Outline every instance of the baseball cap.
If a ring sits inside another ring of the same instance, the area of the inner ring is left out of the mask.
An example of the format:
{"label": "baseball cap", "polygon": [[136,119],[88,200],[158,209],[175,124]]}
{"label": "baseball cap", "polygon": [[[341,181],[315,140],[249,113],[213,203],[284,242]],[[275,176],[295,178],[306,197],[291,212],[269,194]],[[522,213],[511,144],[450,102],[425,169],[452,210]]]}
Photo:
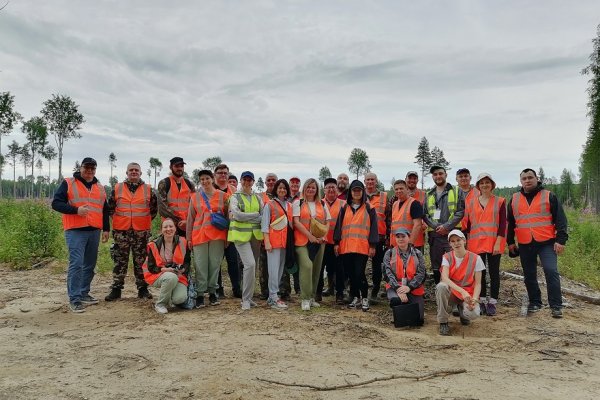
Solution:
{"label": "baseball cap", "polygon": [[96,160],[90,157],[86,157],[82,160],[81,165],[90,165],[97,166],[97,164]]}
{"label": "baseball cap", "polygon": [[324,187],[325,186],[329,184],[332,183],[336,185],[337,185],[337,180],[334,178],[330,177],[330,178],[325,179],[324,183]]}
{"label": "baseball cap", "polygon": [[410,234],[409,230],[403,227],[399,227],[401,228],[397,228],[394,232],[393,231],[394,235],[402,234],[407,236],[411,235]]}
{"label": "baseball cap", "polygon": [[470,175],[470,172],[468,168],[461,168],[456,171],[456,175],[464,174],[465,173]]}
{"label": "baseball cap", "polygon": [[301,181],[299,177],[295,176],[292,176],[289,181],[292,182],[290,181],[297,180],[299,182]]}
{"label": "baseball cap", "polygon": [[464,234],[461,230],[455,229],[448,234],[448,239],[449,241],[452,236],[457,236],[465,240],[466,240],[466,238]]}
{"label": "baseball cap", "polygon": [[171,167],[173,165],[183,163],[181,164],[186,164],[183,159],[184,158],[179,157],[175,157],[170,160],[170,163]]}
{"label": "baseball cap", "polygon": [[413,175],[418,177],[418,175],[419,177],[418,172],[414,171],[409,171],[408,173],[407,171],[406,177],[413,176]]}
{"label": "baseball cap", "polygon": [[443,166],[437,165],[432,165],[430,169],[430,173],[432,173],[436,170],[440,169],[444,170],[445,173],[446,171],[446,170]]}
{"label": "baseball cap", "polygon": [[254,175],[252,172],[248,171],[243,171],[245,172],[242,172],[240,179],[242,179],[246,177],[250,177],[253,180],[255,180]]}

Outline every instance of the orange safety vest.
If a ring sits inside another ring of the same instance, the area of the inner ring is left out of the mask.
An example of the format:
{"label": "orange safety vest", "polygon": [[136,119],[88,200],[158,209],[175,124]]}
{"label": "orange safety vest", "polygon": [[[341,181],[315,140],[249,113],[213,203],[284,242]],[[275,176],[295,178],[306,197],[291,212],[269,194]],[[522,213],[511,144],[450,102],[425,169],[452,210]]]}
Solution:
{"label": "orange safety vest", "polygon": [[192,236],[191,238],[193,246],[199,245],[212,240],[227,240],[227,230],[219,230],[211,224],[211,220],[210,211],[217,212],[227,215],[225,212],[225,193],[219,190],[214,190],[212,197],[207,194],[211,210],[208,210],[200,189],[191,197],[192,205],[195,210],[195,217],[193,223]]}
{"label": "orange safety vest", "polygon": [[340,254],[356,253],[368,255],[370,246],[368,242],[370,230],[370,216],[366,209],[366,204],[362,204],[354,213],[351,209],[351,205],[344,205],[345,213],[341,228],[341,237],[339,251]]}
{"label": "orange safety vest", "polygon": [[[172,261],[174,264],[183,265],[187,249],[187,243],[185,239],[180,236],[178,245],[174,248]],[[159,250],[154,241],[148,242],[147,249],[148,253],[152,252],[157,266],[162,269],[166,266],[166,262],[162,258]],[[154,273],[149,272],[148,267],[148,257],[147,257],[142,267],[144,279],[151,286],[164,272]],[[187,286],[188,284],[187,277],[184,275],[178,275],[178,281]]]}
{"label": "orange safety vest", "polygon": [[182,177],[181,184],[181,189],[178,188],[174,177],[169,175],[170,182],[170,186],[169,191],[167,194],[167,200],[168,206],[180,220],[186,221],[189,204],[192,193],[184,179]]}
{"label": "orange safety vest", "polygon": [[[474,187],[472,187],[466,195],[464,199],[465,208],[467,204],[475,198],[479,197],[480,194],[478,189]],[[463,217],[463,218],[455,227],[456,229],[460,229],[462,230],[466,229],[467,225],[467,215],[466,210]],[[457,200],[457,205],[458,203],[458,198]],[[460,190],[464,193],[464,191]]]}
{"label": "orange safety vest", "polygon": [[150,230],[152,221],[150,212],[151,186],[147,184],[140,185],[133,194],[125,183],[117,183],[114,188],[116,204],[115,211],[113,217],[113,229],[118,230],[127,230],[132,229],[136,231],[143,231]]}
{"label": "orange safety vest", "polygon": [[87,205],[89,213],[85,216],[81,216],[77,214],[62,214],[63,230],[87,227],[94,227],[99,229],[103,229],[103,209],[106,199],[106,195],[104,187],[98,182],[92,185],[91,189],[88,190],[84,183],[74,177],[70,178],[65,178],[67,185],[67,196],[68,204],[74,207],[81,207]]}
{"label": "orange safety vest", "polygon": [[334,244],[333,238],[336,222],[342,206],[346,204],[347,201],[336,198],[333,203],[329,204],[327,200],[329,211],[330,211],[331,219],[329,222],[329,229],[328,233],[326,237],[326,244]]}
{"label": "orange safety vest", "polygon": [[262,196],[263,205],[265,205],[271,201],[271,197],[266,193],[268,192],[264,192],[263,191]]}
{"label": "orange safety vest", "polygon": [[[485,208],[480,205],[478,200],[478,196],[472,196],[468,204],[466,202],[465,217],[471,225],[467,243],[467,249],[477,254],[488,253],[492,253],[496,241],[498,236],[499,218],[501,207],[505,207],[505,203],[504,198],[492,195]],[[500,249],[503,253],[506,245],[505,237],[501,237],[501,245]]]}
{"label": "orange safety vest", "polygon": [[422,206],[424,206],[426,199],[426,192],[422,190],[417,188],[411,196],[413,198],[420,202]]}
{"label": "orange safety vest", "polygon": [[[395,201],[392,207],[392,215],[391,228],[390,243],[391,247],[397,246],[396,236],[392,233],[398,228],[403,227],[412,232],[414,219],[410,216],[410,209],[413,202],[418,201],[414,198],[410,197],[402,204],[401,208],[399,205],[399,200]],[[414,246],[419,247],[424,245],[424,235],[419,235],[413,244]]]}
{"label": "orange safety vest", "polygon": [[379,191],[379,192],[371,197],[368,201],[371,207],[376,210],[377,218],[377,223],[378,231],[379,235],[386,235],[386,217],[385,213],[388,200],[387,196],[387,192],[383,192]]}
{"label": "orange safety vest", "polygon": [[[470,251],[466,251],[466,254],[460,265],[456,266],[456,258],[453,251],[445,253],[443,257],[448,261],[449,267],[449,278],[456,284],[467,291],[472,297],[474,293],[475,281],[475,269],[478,257],[478,255]],[[462,294],[452,288],[452,293],[458,298],[462,300],[463,299]]]}
{"label": "orange safety vest", "polygon": [[556,230],[552,221],[552,217],[550,205],[550,190],[541,189],[534,197],[530,205],[524,195],[519,192],[514,194],[512,198],[512,208],[515,221],[515,232],[517,240],[519,244],[530,244],[533,238],[538,242],[542,242],[556,238]]}
{"label": "orange safety vest", "polygon": [[[311,214],[307,202],[302,200],[297,200],[301,202],[300,207],[300,213],[299,220],[302,225],[306,228],[306,230],[310,231],[310,224]],[[325,223],[326,215],[325,210],[323,204],[321,200],[317,200],[315,203],[315,209],[316,213],[315,217],[320,223]],[[305,235],[297,229],[294,229],[294,236],[295,246],[304,246],[308,243],[308,239],[306,235]]]}
{"label": "orange safety vest", "polygon": [[[398,248],[396,247],[392,249],[390,262],[391,268],[396,271],[395,274],[398,279],[401,286],[402,278],[406,278],[408,282],[413,279],[417,271],[418,259],[415,254],[411,254],[408,259],[408,263],[409,264],[405,265],[403,259],[399,255]],[[418,295],[422,296],[424,293],[424,287],[422,283],[420,286],[410,291],[410,293],[414,295]],[[391,284],[387,283],[385,284],[386,290],[391,288]]]}
{"label": "orange safety vest", "polygon": [[[288,202],[286,202],[286,214],[288,221],[288,223],[283,229],[278,231],[269,226],[269,238],[271,245],[273,249],[286,248],[287,240],[287,234],[289,227],[289,223],[293,221],[292,210],[291,204]],[[270,223],[274,222],[277,219],[284,215],[283,207],[278,203],[276,199],[271,199],[266,204],[270,210]]]}

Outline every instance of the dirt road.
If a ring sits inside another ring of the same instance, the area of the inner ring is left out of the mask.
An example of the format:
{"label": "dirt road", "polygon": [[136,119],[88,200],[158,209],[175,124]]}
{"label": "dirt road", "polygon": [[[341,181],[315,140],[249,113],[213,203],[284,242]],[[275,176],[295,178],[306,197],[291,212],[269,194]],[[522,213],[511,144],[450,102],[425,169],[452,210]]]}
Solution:
{"label": "dirt road", "polygon": [[[83,314],[71,314],[65,305],[65,274],[50,267],[39,270],[16,272],[0,266],[0,399],[282,399],[588,399],[597,398],[600,385],[600,307],[569,299],[572,307],[565,309],[565,318],[557,320],[550,318],[548,309],[526,318],[519,317],[519,300],[524,290],[522,282],[502,280],[502,304],[496,317],[483,317],[464,329],[457,321],[451,321],[452,337],[439,337],[433,304],[428,305],[425,327],[418,329],[394,329],[387,306],[382,304],[365,313],[333,306],[326,300],[323,308],[307,313],[300,312],[297,299],[289,311],[274,311],[263,306],[242,314],[236,299],[227,299],[219,306],[199,310],[171,312],[165,316],[156,315],[150,302],[134,299],[133,282],[128,281],[124,300],[92,306]],[[423,380],[404,378],[380,381],[361,386],[325,391],[266,382],[260,379],[318,386],[346,385],[393,375],[431,376]],[[108,291],[109,277],[95,277],[92,293],[101,299]],[[428,375],[442,371],[453,371],[457,374],[445,376]]]}

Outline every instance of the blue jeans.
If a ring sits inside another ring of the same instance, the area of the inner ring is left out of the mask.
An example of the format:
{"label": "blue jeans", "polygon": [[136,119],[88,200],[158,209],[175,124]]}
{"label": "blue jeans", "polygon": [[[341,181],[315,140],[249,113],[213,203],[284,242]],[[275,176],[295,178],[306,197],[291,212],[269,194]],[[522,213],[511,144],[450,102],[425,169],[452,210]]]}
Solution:
{"label": "blue jeans", "polygon": [[83,297],[89,294],[91,282],[94,276],[94,271],[96,264],[101,233],[100,229],[90,231],[70,230],[65,230],[65,238],[69,254],[69,263],[67,275],[67,290],[70,303],[81,301]]}
{"label": "blue jeans", "polygon": [[542,306],[542,302],[541,293],[537,279],[537,257],[539,257],[545,275],[547,290],[548,302],[551,308],[562,308],[562,301],[560,277],[557,265],[557,256],[554,250],[553,244],[535,244],[519,245],[520,258],[524,274],[524,280],[529,299],[529,304]]}

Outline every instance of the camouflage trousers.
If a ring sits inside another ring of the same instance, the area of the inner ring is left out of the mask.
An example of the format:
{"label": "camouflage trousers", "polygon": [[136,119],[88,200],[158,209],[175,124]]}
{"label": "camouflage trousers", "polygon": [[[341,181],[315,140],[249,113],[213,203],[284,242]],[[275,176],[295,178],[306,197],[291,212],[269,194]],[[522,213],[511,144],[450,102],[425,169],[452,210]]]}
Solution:
{"label": "camouflage trousers", "polygon": [[269,293],[268,284],[268,272],[267,253],[265,249],[264,244],[261,245],[257,271],[261,295],[268,297]]}
{"label": "camouflage trousers", "polygon": [[144,288],[148,286],[144,279],[143,275],[142,266],[145,261],[147,255],[146,248],[150,235],[150,231],[139,231],[129,230],[125,231],[113,230],[113,237],[114,241],[111,249],[111,253],[114,263],[112,288],[119,289],[123,289],[124,285],[124,281],[127,274],[130,251],[132,254],[135,278],[137,289]]}

